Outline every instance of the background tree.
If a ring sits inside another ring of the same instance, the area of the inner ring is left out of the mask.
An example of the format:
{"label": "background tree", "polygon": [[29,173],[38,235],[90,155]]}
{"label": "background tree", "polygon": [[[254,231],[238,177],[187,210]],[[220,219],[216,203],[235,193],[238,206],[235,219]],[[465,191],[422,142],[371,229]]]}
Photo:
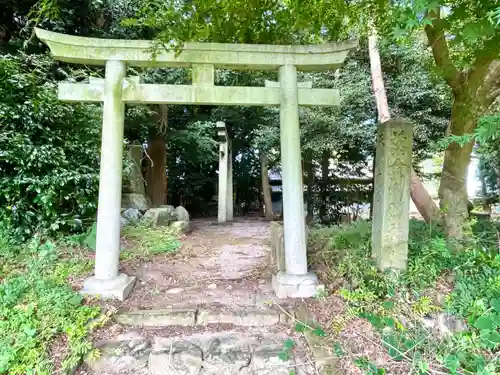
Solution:
{"label": "background tree", "polygon": [[[369,14],[375,18],[376,27],[387,37],[398,39],[403,43],[408,41],[407,35],[412,35],[419,30],[423,30],[432,53],[436,69],[452,91],[453,103],[448,131],[452,135],[461,136],[474,131],[478,120],[488,109],[499,95],[500,64],[499,60],[500,30],[498,21],[499,7],[496,1],[485,1],[473,4],[461,1],[412,1],[384,2],[363,0],[350,4],[346,12],[353,28],[361,31],[366,30],[367,20],[364,15]],[[451,143],[446,150],[439,191],[440,203],[444,210],[444,223],[447,236],[457,239],[463,238],[468,215],[467,203],[466,178],[473,142],[461,146],[456,143]],[[316,7],[316,19],[328,20],[338,3],[337,1],[324,1]]]}
{"label": "background tree", "polygon": [[[368,14],[372,17],[375,25],[385,37],[401,37],[403,29],[413,33],[417,26],[424,27],[439,72],[453,92],[454,102],[449,130],[452,134],[461,135],[473,129],[478,118],[494,100],[497,74],[494,61],[498,56],[498,37],[497,18],[492,19],[498,10],[498,5],[492,1],[484,5],[470,6],[460,1],[438,2],[423,1],[407,3],[403,1],[394,3],[365,0],[349,3],[337,0],[313,0],[299,3],[290,1],[276,2],[258,1],[244,2],[232,0],[215,1],[162,2],[163,6],[155,1],[146,3],[136,24],[156,29],[160,40],[169,43],[173,38],[180,43],[190,40],[201,40],[263,43],[271,41],[275,43],[341,39],[351,35],[368,35]],[[445,208],[445,224],[447,235],[459,239],[463,237],[463,227],[468,214],[465,184],[466,171],[472,146],[459,147],[451,143],[446,153],[440,190],[441,205]],[[454,62],[444,32],[454,36],[460,68]],[[447,15],[441,18],[441,5],[446,5]],[[230,19],[236,22],[226,22]]]}
{"label": "background tree", "polygon": [[[160,180],[158,205],[167,194],[167,203],[186,205],[193,214],[207,214],[214,209],[217,181],[216,133],[214,123],[220,120],[226,121],[233,141],[236,200],[240,214],[264,200],[260,156],[265,149],[269,169],[279,170],[279,124],[277,108],[190,106],[166,106],[169,122],[159,121],[159,107],[136,105],[127,107],[125,134],[127,141],[137,140],[149,148],[152,134],[164,140],[158,158],[166,164],[159,177],[148,182],[149,186]],[[192,40],[257,43],[314,43],[324,40],[348,38],[347,28],[338,27],[336,33],[321,26],[336,24],[317,17],[313,2],[307,2],[299,13],[292,3],[254,0],[247,4],[239,1],[197,2],[123,0],[115,2],[99,2],[77,3],[74,9],[65,2],[57,2],[58,10],[43,5],[56,3],[40,1],[38,7],[26,9],[25,14],[36,14],[42,26],[52,30],[88,36],[128,38],[155,38],[159,42]],[[370,201],[371,181],[367,179],[374,150],[376,108],[371,92],[369,58],[365,42],[362,38],[360,50],[349,57],[338,73],[329,72],[301,74],[300,80],[312,80],[315,87],[337,87],[341,90],[342,104],[340,109],[300,108],[302,155],[304,162],[304,180],[308,187],[307,201],[310,214],[319,211],[324,222],[338,221],[345,210]],[[380,50],[385,81],[388,88],[388,102],[395,115],[413,118],[415,125],[414,153],[416,162],[430,155],[431,145],[441,137],[449,115],[450,91],[428,67],[428,54],[422,54],[422,43],[413,43],[411,48],[405,45],[398,46],[382,43]],[[143,83],[190,84],[190,69],[129,69],[128,75],[139,75]],[[264,86],[264,79],[277,80],[276,72],[239,72],[216,70],[216,85]],[[82,80],[89,75],[104,76],[101,67],[73,73],[74,79]],[[65,64],[55,62],[54,67],[65,73],[51,77],[53,85],[57,80],[68,79],[70,70]],[[344,6],[338,8],[337,17],[353,10]],[[143,163],[148,167],[155,155],[149,152]],[[37,40],[33,39],[25,46],[41,48]],[[138,18],[123,24],[123,20],[137,14]],[[168,175],[168,192],[163,180]],[[48,13],[48,19],[42,17],[44,8]],[[161,165],[154,160],[152,165]]]}

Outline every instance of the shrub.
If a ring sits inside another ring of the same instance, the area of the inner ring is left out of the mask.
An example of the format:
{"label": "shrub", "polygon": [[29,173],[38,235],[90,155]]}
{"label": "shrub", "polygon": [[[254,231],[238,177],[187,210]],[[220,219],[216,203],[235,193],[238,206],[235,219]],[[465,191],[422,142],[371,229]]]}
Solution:
{"label": "shrub", "polygon": [[86,338],[92,327],[91,320],[99,316],[99,307],[84,305],[82,296],[73,290],[67,282],[69,276],[76,277],[89,272],[93,263],[76,251],[58,246],[52,241],[34,238],[22,246],[16,246],[3,234],[0,238],[0,259],[2,278],[0,284],[0,374],[34,374],[47,375],[54,374],[54,364],[48,355],[51,345],[63,334],[67,349],[60,365],[64,373],[74,368],[84,355],[92,350],[92,345]]}
{"label": "shrub", "polygon": [[0,222],[11,229],[16,238],[26,238],[37,231],[47,232],[80,230],[85,220],[95,214],[98,183],[99,155],[100,109],[96,105],[65,104],[57,100],[55,76],[64,74],[51,59],[42,55],[5,55],[0,58]]}
{"label": "shrub", "polygon": [[[422,222],[410,221],[408,267],[406,271],[398,274],[384,274],[376,270],[370,257],[370,222],[359,222],[344,226],[313,229],[309,237],[314,259],[327,266],[325,273],[333,279],[340,277],[349,282],[349,288],[345,286],[338,291],[348,306],[346,311],[369,320],[381,333],[382,342],[391,357],[397,361],[414,359],[412,364],[419,373],[427,373],[430,364],[446,369],[453,373],[494,374],[497,364],[495,355],[500,345],[500,272],[500,255],[497,249],[498,243],[491,234],[495,232],[494,225],[488,222],[473,226],[474,232],[463,251],[452,251],[448,248],[442,232],[438,229],[431,228]],[[452,314],[458,319],[467,321],[468,326],[465,331],[455,333],[450,340],[442,340],[417,326],[403,327],[398,321],[402,316],[419,321],[423,316],[442,309]],[[446,296],[444,306],[436,306],[427,293],[438,287],[437,282],[444,275],[452,275],[454,289]],[[343,319],[334,319],[334,323]]]}

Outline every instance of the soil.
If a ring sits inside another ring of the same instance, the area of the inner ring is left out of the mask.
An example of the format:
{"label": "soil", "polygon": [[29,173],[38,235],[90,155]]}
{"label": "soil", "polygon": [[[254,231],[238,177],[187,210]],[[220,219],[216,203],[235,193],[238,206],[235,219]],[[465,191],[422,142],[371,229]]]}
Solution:
{"label": "soil", "polygon": [[[179,308],[209,306],[268,306],[276,303],[282,308],[289,308],[304,300],[277,300],[271,287],[270,230],[268,221],[247,219],[221,225],[212,220],[193,220],[193,231],[181,238],[182,246],[176,254],[158,255],[146,260],[142,259],[122,262],[122,272],[137,278],[136,285],[127,300],[121,303],[106,303],[105,310],[111,307],[131,311],[143,309]],[[310,299],[305,302],[329,337],[328,346],[339,344],[345,352],[337,364],[338,370],[347,375],[356,375],[365,373],[353,363],[356,358],[366,357],[369,361],[386,369],[388,374],[407,374],[410,370],[404,363],[392,361],[369,323],[358,318],[346,319],[340,332],[335,330],[333,322],[346,313],[345,303],[334,291],[326,298]],[[219,332],[239,330],[246,332],[248,328],[224,324],[190,327],[132,328],[112,323],[94,333],[93,340],[96,345],[135,330],[144,337],[184,337],[201,332]],[[294,335],[293,326],[276,325],[268,328],[270,336],[276,331]],[[82,368],[76,373],[84,375],[92,373]]]}
{"label": "soil", "polygon": [[210,220],[194,220],[192,232],[182,238],[182,247],[175,255],[157,255],[146,261],[138,261],[124,262],[122,272],[137,278],[136,285],[125,303],[128,309],[149,309],[165,307],[178,307],[216,303],[228,304],[235,303],[243,305],[253,304],[255,294],[271,296],[272,291],[270,283],[270,235],[268,222],[257,220],[244,220],[222,225]]}

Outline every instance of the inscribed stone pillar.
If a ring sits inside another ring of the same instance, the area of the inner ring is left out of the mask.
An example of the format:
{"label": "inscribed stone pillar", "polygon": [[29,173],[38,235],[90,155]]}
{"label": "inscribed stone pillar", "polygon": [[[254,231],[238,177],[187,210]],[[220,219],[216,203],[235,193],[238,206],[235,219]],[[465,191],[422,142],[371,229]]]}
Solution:
{"label": "inscribed stone pillar", "polygon": [[128,187],[131,193],[136,194],[140,194],[145,196],[145,188],[141,165],[142,163],[143,147],[137,140],[128,145],[127,152],[127,159],[130,165],[130,169],[128,175]]}
{"label": "inscribed stone pillar", "polygon": [[228,206],[228,169],[229,149],[227,139],[227,134],[224,122],[217,122],[217,125],[219,137],[219,165],[218,188],[218,222],[226,222],[228,218]]}
{"label": "inscribed stone pillar", "polygon": [[135,279],[118,273],[120,250],[120,219],[122,176],[123,139],[124,127],[124,104],[122,100],[123,81],[126,73],[125,63],[121,61],[107,61],[105,72],[103,117],[99,191],[97,221],[95,267],[95,276],[85,280],[82,293],[99,296],[105,298],[116,298],[122,300],[127,296],[133,286]]}
{"label": "inscribed stone pillar", "polygon": [[410,190],[412,155],[412,127],[411,123],[398,119],[394,119],[378,125],[374,183],[373,210],[372,237],[372,254],[379,269],[384,270],[389,268],[402,270],[406,268],[408,247],[409,223]]}
{"label": "inscribed stone pillar", "polygon": [[233,156],[232,151],[232,142],[228,137],[227,141],[228,147],[228,165],[227,188],[227,202],[226,206],[227,214],[226,219],[231,222],[234,218],[234,213],[233,215],[234,210],[233,195],[233,167],[232,160]]}
{"label": "inscribed stone pillar", "polygon": [[311,297],[316,293],[317,279],[315,275],[308,273],[303,194],[303,188],[301,164],[300,133],[298,111],[298,93],[296,68],[292,65],[285,65],[279,68],[280,104],[280,133],[282,164],[284,227],[284,239],[286,272],[281,272],[273,276],[273,286],[277,296],[281,298],[292,297]]}

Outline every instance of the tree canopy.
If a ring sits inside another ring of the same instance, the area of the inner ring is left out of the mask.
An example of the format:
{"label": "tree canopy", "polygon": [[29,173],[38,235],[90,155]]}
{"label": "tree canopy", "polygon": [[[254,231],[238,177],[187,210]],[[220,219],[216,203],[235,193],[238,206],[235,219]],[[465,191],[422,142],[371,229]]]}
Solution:
{"label": "tree canopy", "polygon": [[[377,122],[376,108],[371,90],[369,57],[366,51],[366,36],[376,28],[380,37],[382,68],[392,116],[410,118],[414,124],[414,160],[416,168],[418,162],[435,154],[446,131],[454,139],[474,133],[479,119],[484,115],[496,119],[493,103],[498,95],[498,68],[494,60],[498,58],[499,6],[492,0],[473,5],[463,1],[408,1],[385,2],[366,0],[348,2],[337,0],[280,1],[258,0],[165,1],[161,0],[78,1],[74,2],[41,0],[19,2],[7,1],[2,20],[2,47],[16,54],[23,45],[28,53],[43,51],[42,45],[30,36],[30,28],[36,24],[51,30],[79,35],[113,38],[155,39],[158,48],[177,48],[187,41],[282,44],[316,43],[360,38],[360,49],[347,59],[340,71],[301,75],[300,80],[312,80],[315,87],[337,87],[341,90],[342,104],[340,109],[305,108],[300,109],[302,156],[316,175],[314,182],[319,187],[322,157],[330,157],[338,169],[329,171],[330,178],[347,174],[364,177],[374,153],[374,138]],[[253,186],[252,191],[244,200],[259,200],[259,151],[270,152],[269,167],[279,169],[279,123],[276,110],[269,108],[168,106],[168,122],[159,118],[161,107],[136,105],[127,108],[125,137],[147,144],[152,136],[164,138],[167,152],[168,198],[174,202],[193,202],[192,210],[202,209],[214,194],[217,164],[206,155],[213,155],[215,142],[215,121],[225,120],[234,141],[235,169],[241,178],[236,185]],[[272,73],[221,71],[216,74],[217,85],[262,85],[265,79],[277,79]],[[470,149],[448,142],[444,169],[447,174],[463,180]],[[143,82],[190,83],[190,71],[181,69],[136,70],[130,74],[140,75]],[[102,76],[103,71],[97,67],[74,71],[64,64],[54,62],[51,69],[58,72],[46,78],[53,84],[62,79],[80,80],[89,75]],[[496,160],[493,142],[479,141],[479,147],[490,166]],[[465,205],[464,186],[440,197],[446,206],[456,197]],[[443,179],[444,190],[451,185]],[[493,181],[496,167],[491,167]],[[457,109],[467,108],[467,114]],[[457,122],[459,118],[470,122]]]}

